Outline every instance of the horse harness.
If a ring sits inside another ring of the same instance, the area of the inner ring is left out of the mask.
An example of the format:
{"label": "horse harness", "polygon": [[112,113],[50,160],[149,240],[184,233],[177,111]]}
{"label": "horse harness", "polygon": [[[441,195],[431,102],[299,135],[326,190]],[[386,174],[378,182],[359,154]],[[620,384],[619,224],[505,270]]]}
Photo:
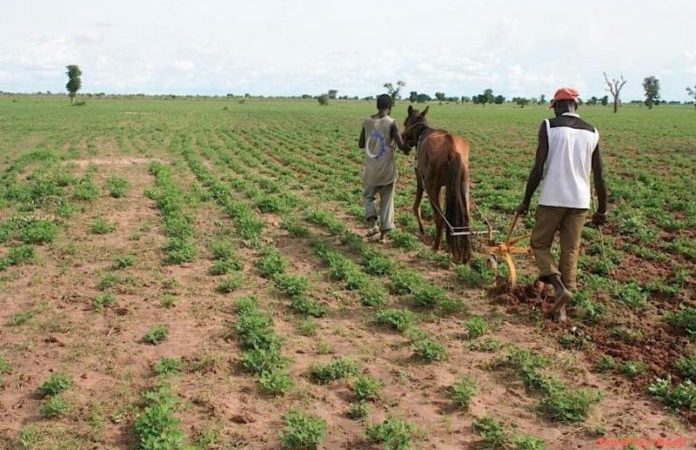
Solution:
{"label": "horse harness", "polygon": [[[477,212],[480,214],[487,226],[487,230],[472,230],[467,226],[454,227],[448,220],[442,211],[438,203],[431,199],[430,204],[437,212],[441,217],[448,228],[451,236],[460,236],[481,235],[488,234],[490,239],[492,236],[492,228],[489,222],[475,202],[472,202]],[[426,184],[423,175],[417,166],[417,158],[419,149],[423,142],[428,138],[430,134],[428,131],[435,131],[429,128],[424,122],[419,122],[412,125],[407,129],[417,126],[415,125],[422,125],[428,129],[422,130],[418,138],[416,146],[416,153],[415,170],[419,177],[422,184],[425,188]],[[423,189],[426,193],[427,196],[427,190]]]}

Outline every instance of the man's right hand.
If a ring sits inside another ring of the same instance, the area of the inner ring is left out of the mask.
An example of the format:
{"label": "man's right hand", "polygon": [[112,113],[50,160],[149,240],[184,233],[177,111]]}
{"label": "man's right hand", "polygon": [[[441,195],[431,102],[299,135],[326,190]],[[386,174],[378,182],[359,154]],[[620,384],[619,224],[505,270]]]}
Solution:
{"label": "man's right hand", "polygon": [[529,209],[529,205],[523,204],[522,204],[516,209],[516,213],[521,216],[526,216],[528,213]]}
{"label": "man's right hand", "polygon": [[607,220],[607,213],[595,212],[593,215],[592,219],[592,223],[597,226],[600,226],[605,224]]}

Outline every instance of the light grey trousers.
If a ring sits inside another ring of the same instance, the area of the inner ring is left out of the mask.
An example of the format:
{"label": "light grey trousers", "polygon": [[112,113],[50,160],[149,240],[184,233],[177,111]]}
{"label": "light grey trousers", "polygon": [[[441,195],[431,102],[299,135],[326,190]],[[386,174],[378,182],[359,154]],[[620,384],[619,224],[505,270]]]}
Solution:
{"label": "light grey trousers", "polygon": [[363,197],[365,211],[365,215],[367,222],[373,224],[377,221],[378,212],[376,204],[376,196],[379,195],[379,218],[381,231],[387,231],[394,228],[394,201],[395,183],[382,186],[365,186]]}

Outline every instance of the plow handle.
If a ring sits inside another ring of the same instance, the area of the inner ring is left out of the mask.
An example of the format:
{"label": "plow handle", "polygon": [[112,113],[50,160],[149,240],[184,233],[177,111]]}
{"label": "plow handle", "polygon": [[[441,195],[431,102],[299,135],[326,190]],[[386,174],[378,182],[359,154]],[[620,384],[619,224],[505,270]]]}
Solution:
{"label": "plow handle", "polygon": [[516,212],[513,220],[506,238],[506,244],[509,244],[511,240],[513,232],[519,220],[520,214]]}

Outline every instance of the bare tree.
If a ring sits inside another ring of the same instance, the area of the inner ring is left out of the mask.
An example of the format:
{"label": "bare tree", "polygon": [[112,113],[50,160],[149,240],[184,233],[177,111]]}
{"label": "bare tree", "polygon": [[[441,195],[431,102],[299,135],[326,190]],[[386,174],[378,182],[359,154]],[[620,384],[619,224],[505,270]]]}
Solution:
{"label": "bare tree", "polygon": [[393,83],[386,83],[383,85],[387,90],[388,95],[392,98],[392,103],[395,104],[397,100],[401,100],[400,92],[401,88],[405,86],[406,84],[403,80],[398,80],[395,87]]}
{"label": "bare tree", "polygon": [[694,106],[696,109],[696,86],[695,84],[693,88],[689,87],[686,87],[686,90],[689,95],[690,96],[694,98]]}
{"label": "bare tree", "polygon": [[613,97],[613,110],[615,114],[618,109],[619,99],[621,90],[627,82],[621,74],[620,79],[614,78],[610,81],[605,71],[604,73],[605,81],[607,85],[607,89]]}

